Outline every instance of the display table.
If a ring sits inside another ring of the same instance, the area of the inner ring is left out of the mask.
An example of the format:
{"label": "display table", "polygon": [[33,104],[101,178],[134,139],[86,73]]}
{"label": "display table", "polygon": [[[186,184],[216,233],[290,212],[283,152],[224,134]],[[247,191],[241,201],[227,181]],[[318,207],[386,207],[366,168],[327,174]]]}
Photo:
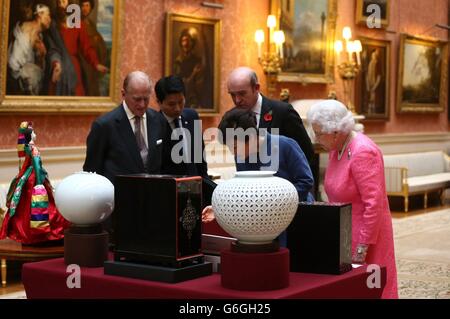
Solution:
{"label": "display table", "polygon": [[173,284],[141,280],[114,276],[104,275],[103,268],[81,268],[81,288],[68,288],[66,282],[71,273],[66,272],[67,266],[62,258],[24,264],[22,271],[22,279],[28,299],[43,298],[108,298],[149,298],[172,299],[239,299],[243,298],[262,299],[309,298],[380,298],[386,279],[386,269],[382,266],[381,283],[381,288],[369,289],[366,284],[367,278],[372,274],[365,271],[367,267],[363,266],[341,275],[325,275],[302,273],[290,273],[290,284],[288,288],[268,291],[241,291],[228,289],[221,287],[221,278],[219,274],[215,274],[201,278]]}
{"label": "display table", "polygon": [[36,245],[32,246],[28,245],[22,245],[22,244],[9,239],[0,240],[0,249],[1,271],[1,281],[2,287],[6,287],[7,283],[7,260],[14,260],[27,262],[53,258],[60,257],[64,255],[64,246],[60,244],[51,245],[51,243],[48,245]]}

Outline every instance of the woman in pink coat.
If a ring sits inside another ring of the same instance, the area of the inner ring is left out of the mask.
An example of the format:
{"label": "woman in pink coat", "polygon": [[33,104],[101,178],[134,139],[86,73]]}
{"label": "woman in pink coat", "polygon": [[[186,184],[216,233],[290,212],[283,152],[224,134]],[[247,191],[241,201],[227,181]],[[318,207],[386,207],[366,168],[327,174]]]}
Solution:
{"label": "woman in pink coat", "polygon": [[387,282],[381,298],[398,298],[397,285],[397,276],[395,260],[392,223],[388,200],[385,188],[384,163],[381,151],[375,143],[362,133],[357,133],[353,131],[355,123],[351,112],[341,103],[335,100],[327,100],[313,105],[308,112],[308,120],[314,130],[316,141],[329,151],[329,163],[326,171],[324,184],[327,195],[330,202],[352,202],[352,250],[354,263],[376,264],[387,267]]}

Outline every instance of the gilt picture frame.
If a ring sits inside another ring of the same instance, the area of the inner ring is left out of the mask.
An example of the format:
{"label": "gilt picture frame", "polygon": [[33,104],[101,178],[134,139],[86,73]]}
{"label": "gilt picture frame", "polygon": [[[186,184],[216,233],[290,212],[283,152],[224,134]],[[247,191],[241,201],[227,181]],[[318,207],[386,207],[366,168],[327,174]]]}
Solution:
{"label": "gilt picture frame", "polygon": [[[120,67],[118,56],[120,47],[123,1],[117,0],[95,0],[91,1],[71,0],[67,8],[59,7],[57,0],[0,0],[0,11],[2,23],[0,31],[0,113],[102,113],[113,109],[120,101]],[[88,10],[82,7],[89,6]]]}
{"label": "gilt picture frame", "polygon": [[448,74],[448,42],[432,38],[419,37],[406,34],[401,34],[400,40],[399,63],[397,85],[397,112],[402,113],[412,112],[415,113],[433,113],[444,112],[448,93],[447,88]]}
{"label": "gilt picture frame", "polygon": [[388,120],[390,113],[390,84],[391,72],[390,68],[391,46],[391,41],[386,40],[382,40],[360,37],[362,46],[360,71],[356,79],[356,92],[355,96],[358,109],[358,113],[364,115],[366,119],[381,120]]}
{"label": "gilt picture frame", "polygon": [[271,13],[277,17],[278,25],[279,29],[284,31],[285,37],[285,42],[283,45],[283,59],[280,73],[279,74],[277,80],[281,82],[322,83],[334,83],[334,46],[337,12],[337,0],[271,0]]}
{"label": "gilt picture frame", "polygon": [[364,25],[368,27],[377,27],[377,21],[372,20],[368,21],[368,19],[374,18],[378,18],[378,13],[380,18],[379,25],[382,28],[386,28],[389,26],[390,6],[390,0],[356,0],[355,22],[360,25]]}
{"label": "gilt picture frame", "polygon": [[221,20],[174,13],[167,13],[166,20],[165,75],[177,75],[182,78],[186,88],[186,106],[195,109],[202,116],[215,116],[219,114],[220,94],[220,48]]}

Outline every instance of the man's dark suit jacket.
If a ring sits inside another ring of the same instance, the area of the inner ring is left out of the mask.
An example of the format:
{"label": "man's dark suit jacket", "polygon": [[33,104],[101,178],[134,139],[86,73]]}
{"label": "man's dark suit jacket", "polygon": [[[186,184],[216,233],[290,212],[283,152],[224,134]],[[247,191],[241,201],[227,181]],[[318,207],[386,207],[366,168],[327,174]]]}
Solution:
{"label": "man's dark suit jacket", "polygon": [[262,101],[261,112],[259,122],[259,128],[266,128],[270,134],[273,128],[278,128],[279,130],[278,134],[292,138],[298,143],[305,155],[310,165],[313,163],[314,156],[314,152],[312,144],[301,119],[299,115],[292,106],[292,105],[281,101],[273,100],[267,98],[263,96]]}
{"label": "man's dark suit jacket", "polygon": [[122,104],[110,112],[96,119],[92,125],[91,130],[87,138],[87,149],[85,162],[83,166],[83,170],[97,173],[106,177],[114,184],[115,175],[144,173],[157,174],[161,174],[161,161],[163,136],[165,123],[161,119],[159,113],[151,109],[146,110],[148,149],[148,157],[147,170],[144,169],[144,165],[140,156],[135,136],[125,111]]}
{"label": "man's dark suit jacket", "polygon": [[[267,128],[270,134],[272,128],[279,128],[279,135],[287,136],[293,139],[298,143],[305,155],[310,165],[313,161],[314,153],[313,146],[304,126],[302,120],[297,112],[292,106],[292,105],[281,101],[273,100],[267,98],[263,96],[259,124],[259,128]],[[265,114],[271,114],[271,120],[269,115]]]}
{"label": "man's dark suit jacket", "polygon": [[[207,164],[203,156],[204,146],[204,141],[202,135],[202,130],[199,119],[199,115],[194,109],[188,108],[184,108],[182,112],[181,117],[183,128],[187,129],[190,134],[190,141],[188,141],[190,163],[175,163],[172,159],[171,155],[172,149],[180,140],[171,140],[172,129],[161,111],[160,114],[165,123],[165,130],[162,155],[162,166],[161,173],[173,175],[184,175],[208,177],[207,170]],[[194,157],[194,152],[197,152],[197,158]],[[194,134],[195,127],[197,130],[197,135]],[[198,141],[194,141],[197,137]],[[198,163],[194,163],[196,159]]]}

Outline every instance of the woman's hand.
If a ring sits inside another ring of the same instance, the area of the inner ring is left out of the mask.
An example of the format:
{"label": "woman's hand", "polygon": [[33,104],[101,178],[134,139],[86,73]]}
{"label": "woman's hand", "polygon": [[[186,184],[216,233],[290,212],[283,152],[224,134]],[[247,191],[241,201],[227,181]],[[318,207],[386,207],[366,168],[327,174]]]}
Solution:
{"label": "woman's hand", "polygon": [[215,219],[214,212],[211,205],[206,207],[205,207],[202,212],[202,222],[207,223],[208,223],[214,220]]}
{"label": "woman's hand", "polygon": [[103,73],[103,74],[108,72],[108,68],[105,66],[101,64],[98,64],[96,67],[97,71],[101,73]]}
{"label": "woman's hand", "polygon": [[369,246],[370,245],[362,244],[358,244],[356,248],[355,252],[352,258],[352,262],[358,264],[364,264],[367,254]]}

